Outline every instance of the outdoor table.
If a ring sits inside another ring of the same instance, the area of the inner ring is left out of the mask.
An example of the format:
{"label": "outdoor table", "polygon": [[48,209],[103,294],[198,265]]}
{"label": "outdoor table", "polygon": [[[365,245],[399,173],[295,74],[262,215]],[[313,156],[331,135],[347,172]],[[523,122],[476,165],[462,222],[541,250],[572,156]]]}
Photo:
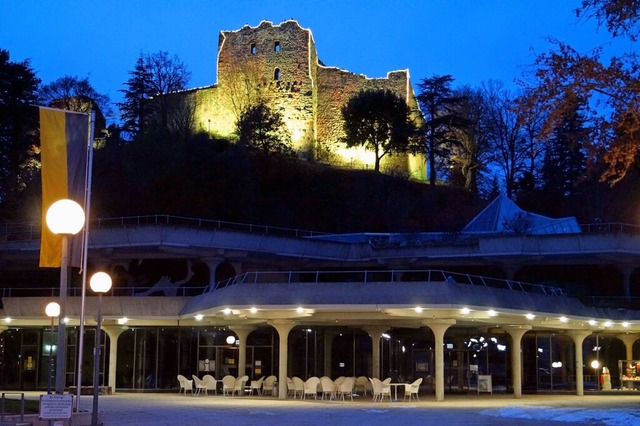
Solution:
{"label": "outdoor table", "polygon": [[389,383],[389,385],[394,387],[394,396],[395,396],[394,400],[397,401],[398,401],[397,392],[398,387],[401,386],[406,386],[410,384],[404,383]]}

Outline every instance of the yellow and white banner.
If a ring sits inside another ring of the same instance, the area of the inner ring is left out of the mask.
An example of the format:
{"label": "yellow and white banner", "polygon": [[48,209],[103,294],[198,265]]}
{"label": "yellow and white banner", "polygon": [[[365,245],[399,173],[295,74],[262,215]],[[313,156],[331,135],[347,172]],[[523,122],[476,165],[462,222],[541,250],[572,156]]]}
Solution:
{"label": "yellow and white banner", "polygon": [[[90,114],[50,108],[40,107],[41,176],[42,184],[42,225],[40,259],[40,267],[59,267],[61,263],[62,237],[54,234],[48,229],[45,219],[47,210],[55,201],[66,198],[73,200],[84,206],[88,158]],[[71,260],[71,266],[80,266],[79,262],[80,256],[76,256],[81,247],[81,239],[74,239],[70,248]]]}

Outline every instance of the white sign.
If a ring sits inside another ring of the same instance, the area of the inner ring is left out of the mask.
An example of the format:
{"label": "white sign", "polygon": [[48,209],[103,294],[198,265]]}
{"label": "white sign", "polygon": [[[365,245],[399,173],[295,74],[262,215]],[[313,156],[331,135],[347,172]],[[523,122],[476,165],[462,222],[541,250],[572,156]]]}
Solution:
{"label": "white sign", "polygon": [[40,395],[40,402],[39,419],[43,420],[70,419],[72,416],[73,395],[48,394],[48,395]]}

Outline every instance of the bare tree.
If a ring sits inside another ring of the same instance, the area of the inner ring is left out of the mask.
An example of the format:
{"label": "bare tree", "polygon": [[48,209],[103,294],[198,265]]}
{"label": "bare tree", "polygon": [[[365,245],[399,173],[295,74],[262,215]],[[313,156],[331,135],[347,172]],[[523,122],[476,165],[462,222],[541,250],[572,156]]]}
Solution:
{"label": "bare tree", "polygon": [[223,97],[228,102],[237,121],[245,110],[251,106],[258,104],[265,101],[260,85],[262,73],[257,62],[251,61],[246,63],[242,67],[238,67],[221,82],[220,90]]}
{"label": "bare tree", "polygon": [[494,153],[493,163],[500,168],[504,179],[506,194],[509,198],[513,195],[516,180],[524,167],[524,162],[527,155],[526,146],[521,123],[517,112],[516,98],[505,88],[501,82],[490,81],[482,85],[483,93],[487,102],[488,112],[487,131],[490,136]]}
{"label": "bare tree", "polygon": [[486,129],[488,118],[488,109],[482,91],[467,86],[455,91],[455,96],[460,100],[455,109],[458,116],[467,122],[465,126],[452,129],[453,137],[456,142],[451,147],[451,173],[460,174],[462,181],[462,186],[467,190],[477,194],[479,190],[479,181],[487,170],[492,154],[489,134]]}

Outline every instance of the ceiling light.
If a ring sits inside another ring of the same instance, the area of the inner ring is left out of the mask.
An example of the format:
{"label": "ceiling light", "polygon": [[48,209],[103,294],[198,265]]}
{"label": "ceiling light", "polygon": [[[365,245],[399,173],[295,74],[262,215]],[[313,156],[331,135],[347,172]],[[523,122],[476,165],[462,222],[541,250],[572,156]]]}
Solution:
{"label": "ceiling light", "polygon": [[568,321],[568,318],[564,316],[563,316],[559,318],[560,322],[565,323],[569,322]]}
{"label": "ceiling light", "polygon": [[302,307],[297,307],[296,311],[298,312],[296,313],[302,314],[304,312],[304,308]]}
{"label": "ceiling light", "polygon": [[252,307],[251,309],[250,307],[250,313],[254,314],[257,313],[258,309],[256,307]]}
{"label": "ceiling light", "polygon": [[204,316],[201,314],[197,314],[196,316],[195,314],[195,318],[197,321],[201,321],[202,320]]}
{"label": "ceiling light", "polygon": [[466,307],[464,307],[460,310],[461,314],[466,315],[470,313],[470,309]]}
{"label": "ceiling light", "polygon": [[223,313],[226,315],[228,315],[232,312],[231,309],[227,308],[225,308],[224,310],[223,308]]}
{"label": "ceiling light", "polygon": [[535,318],[535,315],[531,313],[527,313],[525,316],[527,319],[532,320]]}
{"label": "ceiling light", "polygon": [[494,310],[492,309],[487,311],[488,315],[492,317],[496,316],[499,314]]}
{"label": "ceiling light", "polygon": [[414,308],[416,313],[421,313],[423,310],[423,308],[418,306],[419,307],[416,307]]}

